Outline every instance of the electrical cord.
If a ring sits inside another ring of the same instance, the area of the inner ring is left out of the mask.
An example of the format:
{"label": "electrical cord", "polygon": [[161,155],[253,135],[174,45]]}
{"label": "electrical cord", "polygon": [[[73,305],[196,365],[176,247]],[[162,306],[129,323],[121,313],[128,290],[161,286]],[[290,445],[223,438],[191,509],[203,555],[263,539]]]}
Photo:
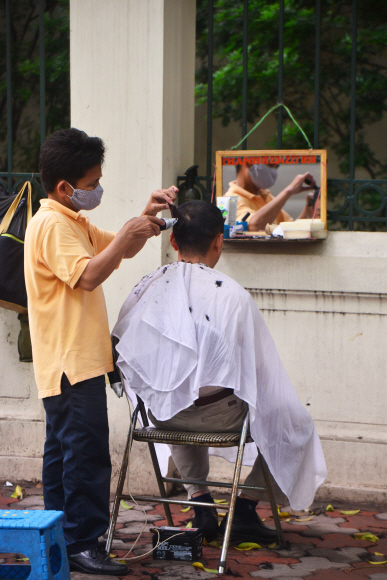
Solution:
{"label": "electrical cord", "polygon": [[129,448],[128,463],[127,474],[128,472],[128,494],[130,497],[132,502],[142,511],[145,516],[145,520],[144,525],[130,549],[122,558],[119,558],[119,560],[128,561],[134,561],[142,559],[146,557],[159,547],[159,546],[173,538],[180,535],[184,535],[185,532],[182,532],[175,534],[166,540],[160,543],[160,533],[158,529],[154,528],[149,531],[154,531],[158,534],[158,538],[155,546],[150,550],[144,554],[139,556],[135,556],[129,557],[135,547],[140,539],[146,527],[148,521],[147,518],[147,512],[136,501],[133,497],[130,491],[129,481],[130,473],[130,453],[132,444],[133,432],[134,427],[132,423],[132,415],[130,406],[129,397],[126,395],[129,410],[130,432]]}

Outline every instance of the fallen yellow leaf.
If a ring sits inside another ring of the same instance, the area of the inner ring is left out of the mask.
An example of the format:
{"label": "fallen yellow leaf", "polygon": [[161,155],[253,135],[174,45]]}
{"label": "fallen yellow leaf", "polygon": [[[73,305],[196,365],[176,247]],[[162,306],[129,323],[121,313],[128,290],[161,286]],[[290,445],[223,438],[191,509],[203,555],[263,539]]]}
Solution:
{"label": "fallen yellow leaf", "polygon": [[206,572],[214,573],[217,574],[218,572],[218,571],[213,569],[209,569],[205,568],[203,564],[199,562],[193,562],[192,565],[193,567],[201,569]]}
{"label": "fallen yellow leaf", "polygon": [[14,492],[11,496],[11,498],[21,498],[23,496],[23,492],[21,487],[18,485],[17,485]]}
{"label": "fallen yellow leaf", "polygon": [[236,550],[245,551],[247,551],[255,549],[262,549],[262,548],[259,544],[251,542],[244,542],[235,547]]}
{"label": "fallen yellow leaf", "polygon": [[332,505],[330,504],[328,504],[327,508],[326,506],[326,511],[334,511],[334,509]]}
{"label": "fallen yellow leaf", "polygon": [[309,516],[311,517],[303,518],[297,518],[293,521],[302,522],[310,521],[312,520],[314,516]]}
{"label": "fallen yellow leaf", "polygon": [[222,499],[218,500],[220,499],[216,499],[213,501],[217,504],[229,505],[229,502],[225,501],[227,500]]}
{"label": "fallen yellow leaf", "polygon": [[368,560],[367,562],[374,565],[379,565],[386,564],[387,562],[387,560],[383,561],[381,561],[377,562]]}
{"label": "fallen yellow leaf", "polygon": [[186,528],[192,528],[192,521],[191,521],[187,523]]}
{"label": "fallen yellow leaf", "polygon": [[342,511],[340,509],[340,513],[344,515],[354,515],[360,512],[360,510],[356,510]]}
{"label": "fallen yellow leaf", "polygon": [[287,518],[291,516],[291,514],[287,512],[278,512],[279,517],[282,518]]}
{"label": "fallen yellow leaf", "polygon": [[134,507],[129,505],[130,504],[128,504],[123,500],[121,500],[120,505],[125,509],[129,510],[134,509]]}
{"label": "fallen yellow leaf", "polygon": [[180,512],[184,513],[188,512],[191,508],[191,506],[186,507],[188,508],[182,509],[181,508]]}
{"label": "fallen yellow leaf", "polygon": [[[214,540],[211,542],[207,542],[207,546],[208,545],[214,548],[221,549],[223,548],[222,540]],[[203,544],[204,546],[204,543]]]}
{"label": "fallen yellow leaf", "polygon": [[29,558],[25,557],[23,558],[15,558],[16,561],[20,561],[24,562],[29,561]]}
{"label": "fallen yellow leaf", "polygon": [[276,542],[273,543],[269,545],[268,544],[268,548],[272,548],[276,547],[277,543],[276,545]]}
{"label": "fallen yellow leaf", "polygon": [[222,517],[226,516],[226,513],[222,513],[218,512],[218,517]]}
{"label": "fallen yellow leaf", "polygon": [[374,552],[374,554],[372,555],[379,556],[384,556],[384,554],[382,553]]}
{"label": "fallen yellow leaf", "polygon": [[112,558],[116,558],[118,556],[116,554],[112,554],[112,553],[108,555]]}
{"label": "fallen yellow leaf", "polygon": [[358,533],[354,534],[354,538],[357,539],[361,539],[372,542],[376,543],[379,539],[376,535],[369,533],[365,532],[367,533]]}

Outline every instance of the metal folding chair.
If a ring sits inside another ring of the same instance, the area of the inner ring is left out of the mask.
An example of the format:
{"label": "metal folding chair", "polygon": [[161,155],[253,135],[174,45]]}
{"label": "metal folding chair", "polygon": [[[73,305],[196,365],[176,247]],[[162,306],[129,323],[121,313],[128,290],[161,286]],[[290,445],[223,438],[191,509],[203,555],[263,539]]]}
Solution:
{"label": "metal folding chair", "polygon": [[[110,552],[120,504],[120,500],[131,500],[132,496],[122,493],[128,466],[130,449],[133,440],[148,443],[150,453],[161,497],[155,497],[143,495],[133,496],[136,501],[148,501],[163,503],[166,517],[169,526],[174,526],[169,504],[175,504],[191,506],[200,506],[228,510],[228,517],[218,569],[218,574],[224,574],[226,567],[226,560],[238,488],[244,491],[253,490],[266,490],[268,494],[271,508],[280,545],[285,544],[277,507],[270,480],[269,470],[263,456],[259,453],[260,460],[266,487],[259,487],[247,486],[239,483],[245,442],[253,442],[248,434],[249,426],[249,414],[247,413],[240,433],[203,433],[168,430],[149,427],[149,422],[143,401],[137,396],[138,403],[133,413],[119,476],[110,522],[106,547],[106,552]],[[186,444],[211,447],[238,447],[237,457],[234,470],[234,475],[232,483],[227,483],[210,481],[202,482],[163,477],[161,473],[154,445],[156,443],[186,445]],[[186,500],[168,499],[164,485],[166,482],[190,484],[197,483],[222,488],[231,488],[231,494],[229,506]],[[139,413],[144,427],[137,429],[135,427]]]}

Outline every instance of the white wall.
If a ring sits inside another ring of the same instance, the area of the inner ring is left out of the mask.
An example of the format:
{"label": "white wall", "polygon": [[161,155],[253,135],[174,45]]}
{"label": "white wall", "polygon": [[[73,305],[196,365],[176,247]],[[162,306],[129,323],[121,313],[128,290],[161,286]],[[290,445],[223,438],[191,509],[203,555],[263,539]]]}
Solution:
{"label": "white wall", "polygon": [[319,496],[368,501],[387,501],[386,467],[387,463],[387,418],[385,398],[385,380],[387,369],[385,328],[387,320],[387,258],[386,233],[331,232],[327,240],[319,243],[248,243],[228,242],[218,266],[219,270],[231,276],[249,290],[261,310],[279,350],[283,362],[301,400],[307,407],[314,419],[323,444],[330,475]]}
{"label": "white wall", "polygon": [[[104,139],[107,149],[103,183],[105,193],[101,206],[90,215],[93,222],[105,229],[116,231],[129,219],[140,214],[153,190],[172,185],[178,175],[193,163],[195,32],[195,0],[108,0],[97,2],[93,0],[70,0],[71,85],[71,125]],[[20,327],[16,313],[0,310],[0,479],[40,479],[45,427],[43,405],[38,400],[32,365],[18,362],[17,339]],[[167,234],[151,240],[136,258],[123,264],[118,272],[113,274],[104,287],[111,327],[115,321],[122,303],[135,283],[144,275],[161,265],[167,238]],[[117,474],[117,462],[121,457],[128,424],[127,406],[124,399],[118,400],[108,388],[108,396],[113,472]],[[139,453],[139,464],[144,463]]]}
{"label": "white wall", "polygon": [[[386,499],[387,419],[384,387],[386,372],[385,341],[387,282],[387,255],[386,234],[331,232],[327,240],[316,244],[227,243],[218,268],[249,289],[261,309],[276,342],[286,368],[304,404],[308,405],[322,439],[330,477],[322,493],[332,497],[373,501]],[[93,221],[103,228],[117,230],[128,219],[139,214],[153,189],[169,185],[193,162],[194,68],[195,0],[107,0],[71,0],[71,66],[72,124],[104,139],[108,148],[103,183],[106,192],[101,206],[91,214]],[[19,327],[16,314],[0,310],[0,479],[39,479],[44,438],[43,405],[38,401],[31,364],[19,363],[16,344]],[[138,257],[122,265],[105,285],[110,324],[114,324],[121,304],[140,277],[173,257],[165,242],[155,238],[147,244]],[[108,390],[112,458],[115,476],[121,459],[128,423],[126,400],[119,400]],[[133,491],[150,492],[156,488],[147,453],[136,446],[133,456]],[[215,458],[213,477],[230,474],[230,466]]]}
{"label": "white wall", "polygon": [[7,479],[13,483],[23,480],[41,480],[41,458],[45,433],[44,412],[42,403],[37,399],[37,390],[34,379],[32,364],[19,362],[17,343],[20,326],[16,312],[0,309],[0,481]]}
{"label": "white wall", "polygon": [[[105,192],[101,206],[91,214],[91,218],[99,227],[116,231],[129,219],[140,214],[153,190],[176,183],[176,177],[193,164],[194,134],[195,0],[108,0],[97,3],[93,0],[71,0],[70,7],[71,61],[71,125],[104,139],[107,147],[106,160],[102,182]],[[120,268],[104,285],[110,324],[114,325],[122,303],[139,279],[162,264],[168,237],[165,233],[160,237],[151,239],[137,257],[122,264]],[[108,396],[111,450],[113,459],[113,475],[116,476],[128,425],[128,413],[125,399],[118,400],[108,388]],[[134,459],[141,468],[141,481],[148,481],[152,476],[149,466],[145,476],[143,450],[139,450]]]}

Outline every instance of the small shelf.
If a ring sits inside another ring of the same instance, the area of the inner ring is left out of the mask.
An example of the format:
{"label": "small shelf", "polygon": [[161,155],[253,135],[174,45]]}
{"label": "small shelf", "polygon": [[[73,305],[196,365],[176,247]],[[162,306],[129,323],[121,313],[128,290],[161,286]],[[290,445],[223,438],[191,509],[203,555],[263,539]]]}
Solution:
{"label": "small shelf", "polygon": [[224,243],[238,243],[236,244],[244,243],[242,244],[251,243],[270,243],[279,244],[300,243],[310,243],[321,242],[327,238],[318,239],[310,238],[306,239],[302,239],[284,240],[283,238],[263,237],[258,237],[254,238],[232,238],[224,239]]}

